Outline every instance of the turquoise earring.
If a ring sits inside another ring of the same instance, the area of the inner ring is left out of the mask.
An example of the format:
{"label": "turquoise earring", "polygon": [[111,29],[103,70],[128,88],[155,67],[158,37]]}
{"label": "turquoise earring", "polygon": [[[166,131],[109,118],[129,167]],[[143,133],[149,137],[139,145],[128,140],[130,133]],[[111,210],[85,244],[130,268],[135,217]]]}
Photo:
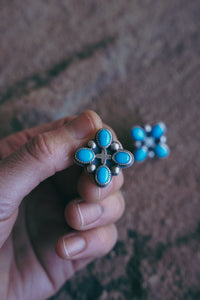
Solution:
{"label": "turquoise earring", "polygon": [[101,128],[103,129],[98,130],[95,136],[95,139],[88,142],[86,147],[82,147],[77,149],[74,154],[74,159],[77,164],[84,167],[88,173],[92,173],[94,178],[95,183],[100,187],[104,187],[109,185],[112,179],[112,176],[116,176],[119,175],[122,168],[126,168],[132,165],[134,161],[134,158],[131,152],[123,149],[121,144],[117,141],[114,141],[112,132],[108,129]]}
{"label": "turquoise earring", "polygon": [[170,150],[167,144],[166,143],[167,139],[165,135],[164,135],[166,131],[166,125],[162,122],[158,122],[155,126],[151,127],[150,125],[145,125],[144,128],[137,126],[133,127],[131,131],[131,134],[134,141],[135,150],[134,153],[135,161],[139,162],[144,161],[147,157],[154,158],[152,157],[164,158],[168,156],[170,152]]}

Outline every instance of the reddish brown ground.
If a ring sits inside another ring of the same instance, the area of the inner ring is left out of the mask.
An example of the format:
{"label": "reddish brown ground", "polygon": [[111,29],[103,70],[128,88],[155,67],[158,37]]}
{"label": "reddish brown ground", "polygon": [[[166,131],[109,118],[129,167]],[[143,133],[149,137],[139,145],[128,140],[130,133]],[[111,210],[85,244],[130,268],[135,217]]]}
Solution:
{"label": "reddish brown ground", "polygon": [[0,137],[13,132],[66,115],[77,113],[86,108],[93,109],[99,113],[103,120],[115,129],[121,141],[127,149],[132,149],[129,134],[131,127],[136,124],[152,123],[162,119],[168,126],[168,143],[171,149],[171,156],[163,161],[149,161],[135,166],[125,171],[125,182],[123,190],[127,205],[127,210],[118,224],[119,240],[113,251],[107,256],[95,262],[65,285],[54,300],[72,299],[85,300],[97,300],[150,299],[155,300],[200,299],[200,236],[199,165],[200,55],[200,0],[184,0],[138,0],[66,1],[2,0],[0,12]]}

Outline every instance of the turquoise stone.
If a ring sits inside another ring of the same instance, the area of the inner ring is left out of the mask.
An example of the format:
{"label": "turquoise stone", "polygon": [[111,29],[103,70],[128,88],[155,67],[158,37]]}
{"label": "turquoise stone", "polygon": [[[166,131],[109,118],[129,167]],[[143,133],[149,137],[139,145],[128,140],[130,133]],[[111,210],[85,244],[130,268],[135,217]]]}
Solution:
{"label": "turquoise stone", "polygon": [[109,167],[104,166],[100,166],[97,170],[96,175],[97,182],[101,185],[104,185],[110,182],[111,178],[110,172],[108,168]]}
{"label": "turquoise stone", "polygon": [[121,165],[126,165],[130,163],[132,159],[131,155],[127,152],[123,151],[120,151],[116,152],[113,156],[114,161],[118,164]]}
{"label": "turquoise stone", "polygon": [[138,127],[134,127],[131,131],[131,134],[134,140],[137,141],[143,141],[146,135],[145,132],[141,127],[137,126]]}
{"label": "turquoise stone", "polygon": [[112,140],[112,136],[111,132],[106,129],[102,129],[98,132],[97,137],[97,139],[99,146],[106,148],[111,144]]}
{"label": "turquoise stone", "polygon": [[156,155],[160,158],[164,158],[168,156],[169,154],[169,147],[165,144],[160,144],[156,145],[156,146],[154,150]]}
{"label": "turquoise stone", "polygon": [[92,162],[94,160],[95,156],[93,151],[89,149],[85,148],[81,148],[77,151],[76,156],[76,158],[82,163],[86,164]]}
{"label": "turquoise stone", "polygon": [[166,127],[164,123],[163,122],[159,122],[161,123],[156,124],[152,129],[151,135],[155,138],[158,139],[165,133],[166,129]]}
{"label": "turquoise stone", "polygon": [[138,149],[137,149],[134,155],[135,160],[139,162],[145,160],[147,156],[148,152],[147,148],[143,147],[142,147]]}

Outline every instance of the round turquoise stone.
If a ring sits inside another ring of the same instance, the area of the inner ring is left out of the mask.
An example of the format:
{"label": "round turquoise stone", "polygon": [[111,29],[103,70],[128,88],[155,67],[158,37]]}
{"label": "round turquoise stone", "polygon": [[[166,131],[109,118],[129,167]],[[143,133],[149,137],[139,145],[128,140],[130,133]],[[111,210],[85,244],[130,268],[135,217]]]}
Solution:
{"label": "round turquoise stone", "polygon": [[132,159],[131,155],[127,152],[123,151],[119,151],[117,152],[113,155],[113,157],[114,161],[120,165],[126,165],[130,163]]}
{"label": "round turquoise stone", "polygon": [[134,155],[135,160],[139,162],[140,162],[146,159],[148,152],[148,150],[146,148],[142,147],[138,149],[137,149]]}
{"label": "round turquoise stone", "polygon": [[78,150],[76,154],[76,157],[78,161],[84,164],[86,164],[92,162],[94,160],[95,156],[93,151],[89,149],[85,148],[82,148]]}
{"label": "round turquoise stone", "polygon": [[151,134],[154,138],[158,139],[165,133],[166,129],[166,125],[162,122],[161,122],[157,124],[152,128],[152,130]]}
{"label": "round turquoise stone", "polygon": [[131,134],[134,140],[139,141],[145,140],[144,139],[146,135],[145,132],[141,127],[137,126],[138,127],[134,127],[131,131]]}
{"label": "round turquoise stone", "polygon": [[96,175],[96,179],[98,184],[101,185],[105,185],[110,182],[111,178],[110,171],[108,168],[109,167],[104,166],[100,166],[97,170]]}
{"label": "round turquoise stone", "polygon": [[112,135],[110,131],[106,129],[102,129],[98,132],[97,137],[97,141],[99,145],[100,146],[106,148],[111,144],[112,140]]}
{"label": "round turquoise stone", "polygon": [[154,150],[156,155],[160,158],[164,158],[168,156],[170,151],[169,152],[169,147],[165,144],[157,144]]}

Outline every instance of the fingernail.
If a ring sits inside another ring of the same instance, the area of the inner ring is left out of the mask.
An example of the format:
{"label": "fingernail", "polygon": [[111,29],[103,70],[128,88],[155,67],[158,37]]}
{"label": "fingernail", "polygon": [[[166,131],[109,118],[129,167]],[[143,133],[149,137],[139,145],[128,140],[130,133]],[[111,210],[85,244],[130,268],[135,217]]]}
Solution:
{"label": "fingernail", "polygon": [[72,236],[74,237],[67,237],[63,238],[63,246],[67,257],[69,258],[79,253],[84,250],[86,246],[86,242],[84,238],[76,236]]}
{"label": "fingernail", "polygon": [[83,112],[76,118],[71,121],[67,126],[68,128],[71,132],[75,139],[82,139],[87,137],[94,129],[94,126],[91,117],[85,112]]}
{"label": "fingernail", "polygon": [[94,222],[99,219],[103,212],[103,208],[98,204],[93,203],[89,204],[89,203],[87,204],[75,204],[77,205],[77,209],[80,217],[81,226],[83,227],[84,226]]}

